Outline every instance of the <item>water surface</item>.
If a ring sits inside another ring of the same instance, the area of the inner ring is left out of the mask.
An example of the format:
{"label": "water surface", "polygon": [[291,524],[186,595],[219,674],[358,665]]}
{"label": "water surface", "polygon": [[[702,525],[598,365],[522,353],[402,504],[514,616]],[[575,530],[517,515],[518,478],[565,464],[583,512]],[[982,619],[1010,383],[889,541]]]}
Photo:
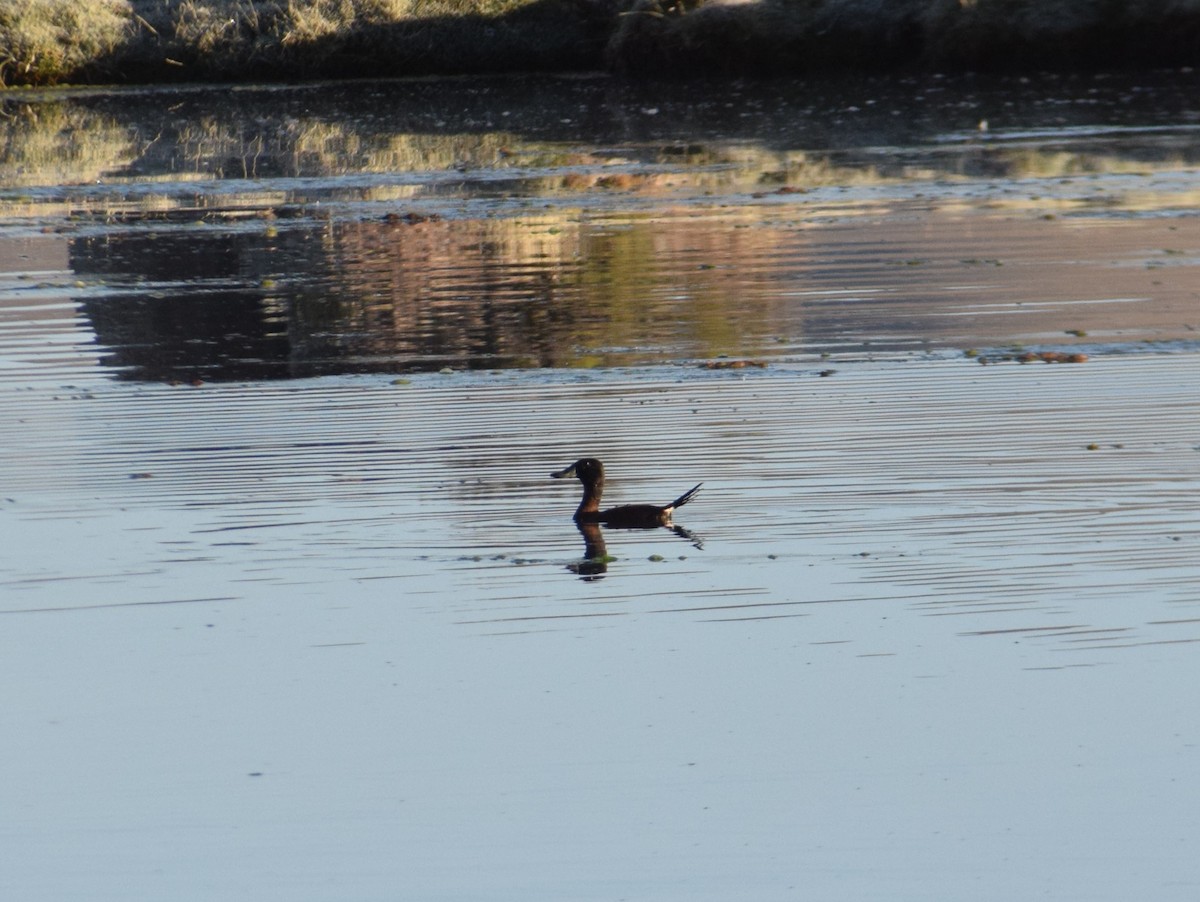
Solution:
{"label": "water surface", "polygon": [[[983,899],[1193,900],[1200,885],[1200,743],[1191,697],[1200,658],[1200,392],[1194,107],[1177,74],[1148,93],[1136,81],[765,88],[706,99],[634,93],[597,81],[375,85],[259,90],[15,95],[0,206],[0,524],[0,685],[5,686],[4,897],[105,900],[298,899]],[[579,487],[548,475],[584,453],[606,461],[611,502],[664,501],[703,481],[674,530],[604,531],[605,556],[591,558],[571,518]]]}

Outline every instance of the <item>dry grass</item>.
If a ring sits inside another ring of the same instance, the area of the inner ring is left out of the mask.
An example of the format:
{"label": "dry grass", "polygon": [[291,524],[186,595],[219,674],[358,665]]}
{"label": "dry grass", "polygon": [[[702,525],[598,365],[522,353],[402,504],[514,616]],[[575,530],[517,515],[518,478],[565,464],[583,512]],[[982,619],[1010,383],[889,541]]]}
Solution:
{"label": "dry grass", "polygon": [[129,3],[124,0],[95,0],[85,3],[68,0],[6,0],[0,7],[0,86],[13,83],[38,84],[59,81],[64,73],[79,73],[82,78],[93,72],[99,61],[110,57],[128,40],[132,26]]}
{"label": "dry grass", "polygon": [[589,69],[604,66],[630,74],[667,75],[768,73],[911,68],[997,69],[1193,65],[1200,62],[1200,0],[798,0],[85,0],[3,0],[0,4],[0,85],[100,81],[240,80],[478,72]]}
{"label": "dry grass", "polygon": [[0,4],[0,85],[36,85],[88,81],[146,81],[279,79],[598,67],[620,0],[86,0],[3,0]]}

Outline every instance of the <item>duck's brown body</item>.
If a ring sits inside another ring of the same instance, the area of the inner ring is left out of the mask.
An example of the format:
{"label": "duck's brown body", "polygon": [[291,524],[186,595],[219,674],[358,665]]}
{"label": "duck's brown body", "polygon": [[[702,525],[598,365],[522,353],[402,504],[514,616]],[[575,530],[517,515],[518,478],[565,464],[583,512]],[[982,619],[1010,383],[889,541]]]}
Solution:
{"label": "duck's brown body", "polygon": [[670,503],[662,506],[647,504],[624,505],[602,510],[600,505],[604,484],[604,467],[598,459],[584,458],[550,475],[554,478],[568,478],[573,476],[579,479],[583,485],[584,492],[582,500],[574,515],[576,521],[582,523],[594,523],[617,528],[651,528],[671,524],[673,511],[689,502],[699,490],[699,484]]}

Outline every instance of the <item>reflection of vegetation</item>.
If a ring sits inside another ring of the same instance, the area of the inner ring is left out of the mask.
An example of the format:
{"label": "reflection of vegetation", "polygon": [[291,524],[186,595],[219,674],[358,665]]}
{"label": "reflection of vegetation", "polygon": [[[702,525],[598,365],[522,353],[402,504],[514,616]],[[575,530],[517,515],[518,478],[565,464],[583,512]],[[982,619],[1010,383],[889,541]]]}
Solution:
{"label": "reflection of vegetation", "polygon": [[0,9],[0,84],[46,84],[115,78],[147,81],[284,79],[438,73],[599,69],[605,62],[620,70],[663,74],[748,72],[794,73],[827,70],[939,68],[998,69],[1194,65],[1200,24],[1200,0],[1140,0],[1136,3],[1089,0],[287,0],[89,0],[6,0]]}
{"label": "reflection of vegetation", "polygon": [[[1171,220],[1107,215],[1098,229],[1082,217],[1059,224],[1033,216],[988,215],[967,198],[961,213],[939,209],[916,221],[911,204],[890,215],[883,205],[861,209],[869,228],[839,220],[824,227],[825,206],[798,222],[792,209],[752,204],[704,209],[689,205],[647,213],[548,210],[517,218],[346,220],[198,229],[179,225],[113,230],[71,240],[70,267],[81,281],[105,286],[80,301],[109,362],[134,379],[238,379],[455,368],[578,367],[749,356],[760,361],[802,349],[911,349],[917,341],[983,347],[1020,337],[1122,335],[1130,328],[1160,336],[1183,335],[1193,303],[1195,230],[1186,218]],[[983,255],[997,246],[1010,248],[1003,261]],[[1112,303],[1150,293],[1154,303]],[[1172,240],[1160,253],[1130,249],[1162,247],[1164,233]],[[1035,211],[1046,202],[1025,199]]]}
{"label": "reflection of vegetation", "polygon": [[725,221],[648,219],[619,228],[546,215],[521,219],[347,223],[255,234],[168,229],[72,241],[71,266],[78,275],[109,281],[111,290],[83,305],[111,365],[123,367],[128,378],[165,380],[265,378],[340,372],[426,370],[445,366],[483,368],[590,366],[743,352],[780,312],[775,292],[753,290],[754,276],[742,272],[736,315],[731,315],[728,277],[732,258],[761,258],[779,239],[775,229],[745,229],[731,243]]}
{"label": "reflection of vegetation", "polygon": [[[564,112],[535,101],[533,110],[515,105],[523,82],[498,97],[469,84],[448,87],[427,104],[394,109],[390,92],[346,109],[347,96],[329,90],[311,107],[307,92],[238,92],[235,106],[220,101],[228,95],[152,92],[132,104],[122,93],[8,99],[0,126],[0,169],[3,187],[56,186],[55,193],[0,196],[0,215],[51,215],[63,208],[88,216],[177,208],[212,217],[223,209],[272,211],[283,205],[333,201],[381,203],[427,198],[572,196],[585,206],[591,196],[698,197],[708,192],[775,192],[943,179],[1050,178],[1092,173],[1175,171],[1197,164],[1192,132],[1138,132],[1070,136],[1069,129],[1056,137],[1007,139],[999,127],[983,135],[969,128],[953,141],[922,142],[923,136],[879,134],[898,120],[892,98],[877,103],[873,120],[862,110],[849,126],[849,146],[806,150],[801,142],[826,138],[830,128],[848,118],[838,97],[828,101],[833,121],[742,89],[712,102],[715,122],[692,123],[696,105],[655,109],[654,125],[670,135],[690,134],[692,141],[640,139],[585,145],[557,136],[575,126],[557,126],[552,139],[542,139],[546,119],[557,124]],[[753,139],[729,130],[727,109],[735,100],[754,112]],[[948,110],[997,102],[948,92],[942,95]],[[611,105],[615,129],[630,116],[644,116],[635,105]],[[797,134],[768,130],[777,119],[806,124]],[[877,153],[870,145],[902,138],[916,145]],[[602,87],[569,98],[600,104],[607,98]],[[242,183],[191,188],[186,183],[230,179]],[[271,179],[317,179],[284,187]],[[443,108],[455,108],[460,114],[443,122]],[[164,184],[157,196],[144,188],[150,183]]]}
{"label": "reflection of vegetation", "polygon": [[33,105],[12,105],[9,117],[0,124],[0,170],[3,174],[1,184],[9,187],[22,185],[51,184],[67,185],[92,182],[116,168],[123,168],[136,156],[137,148],[128,129],[111,116],[74,105],[53,103]]}
{"label": "reflection of vegetation", "polygon": [[[340,355],[418,368],[450,364],[472,366],[585,366],[628,362],[648,356],[710,356],[743,351],[747,337],[765,334],[778,301],[774,290],[756,290],[754,273],[737,272],[740,300],[732,317],[729,283],[735,260],[761,259],[780,239],[774,229],[744,229],[729,237],[729,219],[741,215],[753,220],[752,212],[715,220],[651,219],[628,221],[619,228],[553,215],[524,218],[421,223],[410,225],[362,223],[338,225],[324,234],[324,273],[299,281],[294,298],[293,334],[310,336],[327,335]],[[336,302],[335,324],[327,321]],[[328,343],[321,354],[335,352]]]}
{"label": "reflection of vegetation", "polygon": [[139,180],[176,178],[180,171],[201,173],[219,178],[326,177],[358,173],[426,172],[456,168],[505,168],[512,163],[502,150],[513,143],[512,137],[501,132],[482,135],[440,135],[387,133],[363,128],[356,122],[331,123],[320,119],[301,119],[284,122],[257,122],[252,129],[243,121],[207,116],[183,124],[177,134],[162,142],[134,168]]}
{"label": "reflection of vegetation", "polygon": [[[559,218],[536,218],[518,220],[434,221],[411,224],[340,224],[325,235],[323,272],[316,280],[299,283],[294,299],[295,332],[316,337],[325,346],[319,353],[382,362],[382,368],[434,368],[447,364],[459,366],[563,366],[570,360],[573,342],[563,341],[562,326],[572,316],[563,304],[571,292],[567,282],[568,262],[578,256],[578,229],[564,227]],[[337,326],[322,329],[317,324],[329,314],[330,297],[338,298]]]}

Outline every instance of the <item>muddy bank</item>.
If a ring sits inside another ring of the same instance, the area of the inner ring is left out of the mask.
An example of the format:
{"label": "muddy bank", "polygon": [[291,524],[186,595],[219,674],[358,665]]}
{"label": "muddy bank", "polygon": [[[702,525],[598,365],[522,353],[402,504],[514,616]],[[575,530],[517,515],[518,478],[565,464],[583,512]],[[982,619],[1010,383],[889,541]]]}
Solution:
{"label": "muddy bank", "polygon": [[630,75],[668,77],[700,75],[799,74],[834,71],[1024,70],[1191,66],[1200,58],[1200,1],[1160,0],[1135,4],[1098,4],[1082,0],[977,0],[973,2],[844,0],[804,3],[776,0],[451,0],[417,5],[399,0],[359,0],[332,5],[314,0],[288,3],[199,0],[169,4],[140,0],[67,5],[53,0],[21,0],[0,11],[0,84],[145,83],[209,80],[236,81],[606,69]]}
{"label": "muddy bank", "polygon": [[716,72],[774,75],[837,71],[1017,71],[1191,65],[1200,57],[1200,2],[1101,4],[1078,0],[839,0],[803,4],[786,0],[638,0],[631,14],[623,17],[607,49],[607,63],[618,71],[661,77]]}

